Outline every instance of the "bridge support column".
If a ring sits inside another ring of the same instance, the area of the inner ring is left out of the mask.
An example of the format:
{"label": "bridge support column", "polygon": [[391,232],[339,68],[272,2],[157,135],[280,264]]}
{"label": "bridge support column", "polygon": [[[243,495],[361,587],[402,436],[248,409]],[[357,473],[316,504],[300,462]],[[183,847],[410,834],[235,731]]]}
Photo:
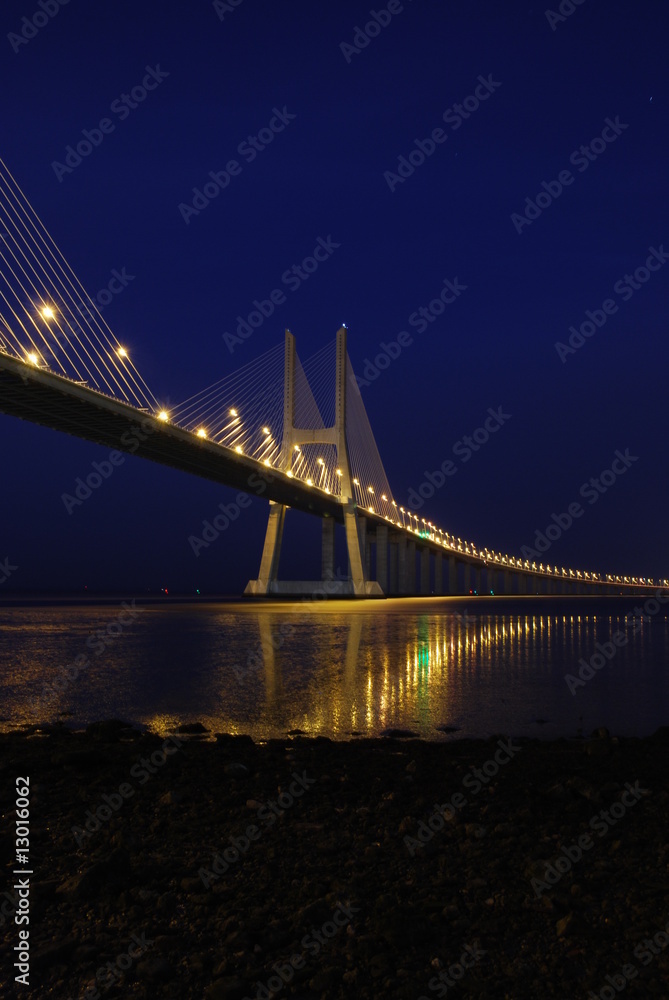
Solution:
{"label": "bridge support column", "polygon": [[468,595],[471,588],[471,565],[467,562],[463,562],[463,589],[464,593]]}
{"label": "bridge support column", "polygon": [[486,576],[487,588],[488,592],[495,594],[496,590],[495,570],[492,566],[488,565],[486,568]]}
{"label": "bridge support column", "polygon": [[481,595],[481,568],[477,566],[478,567],[474,567],[474,589],[477,595]]}
{"label": "bridge support column", "polygon": [[430,548],[426,545],[422,547],[420,554],[420,590],[421,594],[425,595],[430,593]]}
{"label": "bridge support column", "polygon": [[509,570],[505,569],[503,572],[503,591],[505,595],[511,595],[512,591],[511,584],[511,575]]}
{"label": "bridge support column", "polygon": [[398,540],[398,567],[399,593],[404,595],[409,592],[408,575],[408,560],[407,541],[406,537],[403,533]]}
{"label": "bridge support column", "polygon": [[440,595],[444,593],[443,582],[443,555],[439,552],[435,552],[435,594]]}
{"label": "bridge support column", "polygon": [[398,566],[398,556],[399,544],[398,540],[394,539],[389,541],[389,584],[388,593],[397,594],[400,592]]}
{"label": "bridge support column", "polygon": [[353,593],[357,596],[382,596],[382,592],[377,582],[368,582],[368,578],[365,573],[366,525],[366,519],[357,517],[354,509],[349,509],[344,511],[344,520]]}
{"label": "bridge support column", "polygon": [[451,596],[457,593],[457,573],[455,556],[451,553],[448,557],[448,592]]}
{"label": "bridge support column", "polygon": [[377,525],[376,530],[376,579],[384,593],[388,593],[388,527],[385,525]]}
{"label": "bridge support column", "polygon": [[407,543],[407,592],[411,594],[415,594],[417,590],[416,583],[416,545],[414,540],[410,539]]}
{"label": "bridge support column", "polygon": [[269,516],[258,579],[249,581],[244,593],[252,595],[266,595],[271,592],[272,586],[278,579],[278,571],[286,509],[284,505],[270,501]]}
{"label": "bridge support column", "polygon": [[335,563],[335,520],[331,517],[324,517],[322,520],[322,557],[321,562],[322,568],[321,579],[324,581],[334,579]]}

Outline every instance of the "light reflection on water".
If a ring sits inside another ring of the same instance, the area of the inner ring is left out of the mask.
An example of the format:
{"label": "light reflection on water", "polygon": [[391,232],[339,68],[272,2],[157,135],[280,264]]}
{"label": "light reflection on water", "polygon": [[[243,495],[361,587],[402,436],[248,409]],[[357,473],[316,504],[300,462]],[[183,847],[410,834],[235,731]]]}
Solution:
{"label": "light reflection on water", "polygon": [[[668,721],[669,622],[663,609],[648,622],[624,618],[634,603],[555,602],[538,604],[532,597],[503,609],[484,598],[472,601],[431,599],[355,603],[199,604],[138,606],[135,616],[120,618],[121,606],[0,608],[0,728],[59,719],[76,728],[103,718],[121,718],[163,731],[183,722],[200,721],[213,732],[250,733],[256,740],[285,735],[291,728],[342,739],[354,732],[374,736],[388,728],[410,729],[429,739],[448,739],[438,727],[454,727],[453,737],[499,734],[571,737],[604,724],[616,734],[645,736]],[[570,693],[564,675],[577,674],[581,657],[588,661],[618,630],[629,640],[584,687]]]}

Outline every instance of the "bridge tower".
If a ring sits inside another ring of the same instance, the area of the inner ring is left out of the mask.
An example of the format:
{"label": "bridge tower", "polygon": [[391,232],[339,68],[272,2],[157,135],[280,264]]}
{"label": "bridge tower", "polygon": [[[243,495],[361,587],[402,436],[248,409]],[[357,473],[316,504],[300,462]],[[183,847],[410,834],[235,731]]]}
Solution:
{"label": "bridge tower", "polygon": [[284,397],[283,433],[280,467],[284,472],[291,469],[295,448],[310,444],[327,444],[335,446],[341,485],[341,500],[350,571],[348,579],[334,580],[334,557],[335,521],[330,517],[323,517],[322,552],[322,582],[278,581],[278,568],[287,506],[271,501],[267,528],[258,578],[248,583],[244,594],[255,596],[285,595],[296,596],[325,591],[329,596],[385,596],[379,583],[368,579],[365,555],[364,520],[360,520],[353,492],[346,434],[347,388],[347,329],[341,326],[336,337],[335,423],[330,427],[305,428],[295,427],[295,338],[289,330],[285,330]]}

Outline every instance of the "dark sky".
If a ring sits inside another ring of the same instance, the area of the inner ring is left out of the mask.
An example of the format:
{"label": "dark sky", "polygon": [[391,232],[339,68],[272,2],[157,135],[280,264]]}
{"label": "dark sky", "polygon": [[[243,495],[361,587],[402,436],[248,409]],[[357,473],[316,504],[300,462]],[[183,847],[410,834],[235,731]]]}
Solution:
{"label": "dark sky", "polygon": [[[666,505],[669,432],[667,413],[669,247],[667,9],[661,1],[561,3],[568,16],[549,19],[539,4],[409,0],[384,6],[350,2],[198,2],[86,4],[71,0],[25,43],[13,39],[40,8],[36,0],[7,0],[2,6],[1,84],[3,99],[2,157],[87,289],[94,295],[122,268],[134,278],[102,313],[158,397],[175,403],[265,352],[291,327],[304,359],[329,341],[343,321],[349,326],[349,352],[358,373],[405,330],[413,342],[361,390],[394,494],[400,503],[447,459],[456,469],[421,512],[461,538],[515,555],[572,503],[580,502],[584,513],[551,547],[549,559],[561,565],[658,577],[669,575]],[[195,557],[188,542],[235,492],[131,457],[72,515],[60,498],[109,451],[2,415],[2,526],[0,556],[18,567],[3,588],[151,588],[235,592],[257,573],[268,508],[259,498],[217,542]],[[287,531],[285,575],[315,573],[319,521],[294,513]],[[254,334],[231,352],[222,337],[277,287],[287,298]],[[204,210],[185,221],[180,206],[233,158],[243,169]],[[295,291],[282,284],[282,274],[311,253],[319,237],[340,245]],[[68,174],[53,166],[106,116],[116,128]],[[500,407],[510,417],[466,462],[460,442]],[[254,159],[240,144],[268,126],[276,110],[294,117]],[[149,67],[165,77],[137,108],[110,110],[117,99],[141,83]],[[423,329],[412,314],[438,297],[446,279],[463,291]],[[604,493],[578,494],[627,450],[634,458]],[[555,346],[587,320],[587,309],[601,325],[562,361]],[[412,152],[413,172],[401,181],[391,176]],[[526,204],[543,191],[539,211]]]}

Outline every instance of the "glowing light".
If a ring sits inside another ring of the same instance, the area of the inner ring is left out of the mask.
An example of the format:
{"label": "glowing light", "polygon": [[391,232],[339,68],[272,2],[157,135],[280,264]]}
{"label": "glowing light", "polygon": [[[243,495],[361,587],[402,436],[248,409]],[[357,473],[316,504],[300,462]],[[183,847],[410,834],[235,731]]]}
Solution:
{"label": "glowing light", "polygon": [[372,513],[374,512],[374,509],[371,505],[368,509],[368,511]]}
{"label": "glowing light", "polygon": [[41,310],[41,314],[43,318],[47,319],[51,319],[55,318],[55,313],[52,308],[46,306]]}
{"label": "glowing light", "polygon": [[235,451],[239,454],[243,454],[242,448],[239,444],[235,447]]}
{"label": "glowing light", "polygon": [[382,499],[383,501],[387,501],[387,497],[384,493],[384,495],[382,495]]}
{"label": "glowing light", "polygon": [[236,409],[230,409],[229,412],[230,416],[235,417],[239,416],[238,415]]}
{"label": "glowing light", "polygon": [[299,453],[300,452],[300,448],[299,445],[294,445],[294,450]]}
{"label": "glowing light", "polygon": [[34,352],[32,352],[27,354],[27,358],[32,364],[36,365],[39,363],[39,359],[38,355]]}
{"label": "glowing light", "polygon": [[199,428],[197,431],[197,436],[201,438],[206,438],[207,436],[206,432],[203,428]]}
{"label": "glowing light", "polygon": [[372,486],[368,486],[367,491],[368,489],[368,492],[373,494],[374,492],[374,490]]}
{"label": "glowing light", "polygon": [[308,486],[312,486],[313,485],[313,481],[311,479],[307,479],[307,481],[306,481]]}
{"label": "glowing light", "polygon": [[122,347],[119,347],[117,351],[118,355],[122,358],[126,358],[128,357],[128,353],[126,349]]}
{"label": "glowing light", "polygon": [[337,476],[341,477],[343,474],[341,469],[337,469],[336,472]]}
{"label": "glowing light", "polygon": [[263,427],[263,432],[265,435],[269,435],[271,433],[269,428],[267,427]]}
{"label": "glowing light", "polygon": [[269,466],[271,465],[269,458],[264,460],[264,465]]}
{"label": "glowing light", "polygon": [[288,470],[286,474],[288,478],[293,478],[294,474],[291,470]]}
{"label": "glowing light", "polygon": [[318,458],[317,460],[318,464],[323,465],[324,465],[324,461],[322,458]]}
{"label": "glowing light", "polygon": [[158,414],[158,419],[164,422],[168,421],[169,415],[167,411],[163,410],[161,410]]}
{"label": "glowing light", "polygon": [[353,478],[353,483],[356,485],[360,485],[359,482],[359,481],[356,477],[354,480]]}

